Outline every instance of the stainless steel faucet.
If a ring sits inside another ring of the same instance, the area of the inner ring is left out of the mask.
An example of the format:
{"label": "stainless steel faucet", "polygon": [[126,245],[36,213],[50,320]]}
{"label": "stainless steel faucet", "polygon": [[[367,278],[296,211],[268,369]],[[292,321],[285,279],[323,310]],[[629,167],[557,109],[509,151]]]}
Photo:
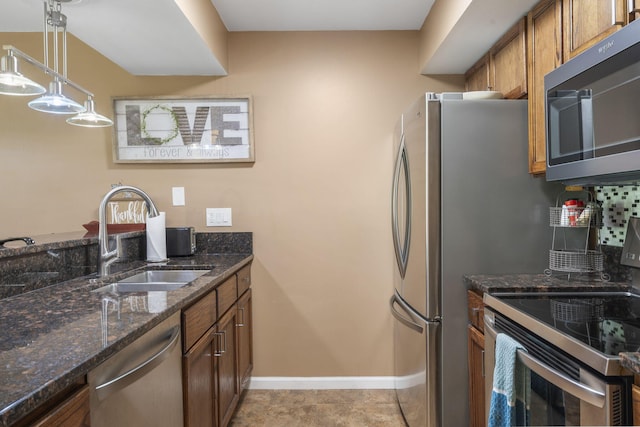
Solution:
{"label": "stainless steel faucet", "polygon": [[98,245],[99,249],[97,270],[99,278],[110,274],[110,265],[117,261],[121,255],[121,244],[120,239],[116,239],[116,249],[110,251],[109,248],[107,227],[106,218],[106,208],[109,201],[115,194],[122,192],[129,192],[134,193],[143,198],[146,203],[149,217],[154,217],[159,215],[159,213],[150,197],[142,190],[136,187],[123,185],[115,187],[104,195],[99,207],[99,222]]}

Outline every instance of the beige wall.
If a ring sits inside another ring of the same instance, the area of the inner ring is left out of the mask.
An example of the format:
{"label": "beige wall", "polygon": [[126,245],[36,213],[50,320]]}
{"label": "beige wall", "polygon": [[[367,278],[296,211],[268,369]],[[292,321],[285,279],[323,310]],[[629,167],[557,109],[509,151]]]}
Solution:
{"label": "beige wall", "polygon": [[[229,76],[217,78],[133,77],[72,37],[69,48],[69,77],[96,93],[97,109],[111,115],[110,97],[138,95],[249,95],[253,96],[256,161],[254,165],[159,165],[113,164],[111,130],[78,128],[64,124],[65,119],[29,110],[24,97],[0,97],[0,198],[2,202],[0,237],[81,230],[81,223],[97,218],[97,207],[102,195],[116,182],[139,186],[148,192],[166,214],[168,226],[195,225],[198,231],[254,231],[255,376],[375,376],[392,374],[391,319],[387,305],[391,292],[393,256],[389,230],[390,218],[389,194],[393,159],[391,135],[400,112],[422,92],[461,89],[461,76],[431,78],[418,74],[418,31],[416,32],[229,33]],[[232,207],[233,228],[206,228],[204,216],[206,207]],[[0,34],[2,44],[11,43],[40,58],[40,34]],[[185,186],[187,207],[171,207],[171,186]]]}
{"label": "beige wall", "polygon": [[472,0],[436,0],[425,21],[420,31],[419,52],[419,67],[422,73],[426,69],[428,64],[445,39],[450,33],[454,26],[468,7]]}

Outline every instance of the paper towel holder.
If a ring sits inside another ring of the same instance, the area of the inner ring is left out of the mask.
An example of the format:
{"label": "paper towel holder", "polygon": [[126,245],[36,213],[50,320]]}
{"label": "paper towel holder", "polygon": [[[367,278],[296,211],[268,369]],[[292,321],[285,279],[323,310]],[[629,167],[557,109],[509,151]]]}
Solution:
{"label": "paper towel holder", "polygon": [[106,208],[109,201],[115,194],[122,192],[131,192],[136,194],[143,198],[147,205],[148,217],[157,217],[159,213],[154,203],[148,194],[141,189],[133,186],[122,185],[113,188],[103,196],[99,206],[99,210],[98,214],[99,218],[98,247],[99,251],[98,255],[97,270],[98,277],[103,277],[109,275],[110,271],[110,265],[117,261],[122,254],[122,249],[120,239],[116,239],[116,249],[109,251],[108,236],[106,222]]}

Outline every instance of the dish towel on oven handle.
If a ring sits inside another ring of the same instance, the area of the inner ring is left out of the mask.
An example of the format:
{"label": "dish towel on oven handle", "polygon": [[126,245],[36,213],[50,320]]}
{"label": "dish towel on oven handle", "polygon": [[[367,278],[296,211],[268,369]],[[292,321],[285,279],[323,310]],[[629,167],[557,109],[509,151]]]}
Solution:
{"label": "dish towel on oven handle", "polygon": [[528,426],[530,420],[529,413],[530,391],[530,371],[517,357],[517,350],[526,351],[522,345],[512,338],[505,334],[499,333],[496,338],[495,365],[488,423],[488,427]]}

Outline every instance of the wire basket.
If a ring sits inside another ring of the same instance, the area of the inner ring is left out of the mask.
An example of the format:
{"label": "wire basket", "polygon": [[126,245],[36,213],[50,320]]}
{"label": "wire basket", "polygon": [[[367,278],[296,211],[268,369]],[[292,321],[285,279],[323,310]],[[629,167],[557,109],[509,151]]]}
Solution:
{"label": "wire basket", "polygon": [[591,250],[583,251],[561,250],[549,250],[549,268],[554,271],[586,273],[591,272],[601,272],[603,269],[603,254],[600,252]]}
{"label": "wire basket", "polygon": [[591,227],[602,228],[601,212],[601,208],[594,204],[591,203],[586,206],[572,208],[573,211],[570,216],[565,213],[563,215],[563,207],[550,207],[550,220],[549,225],[553,227],[573,227],[580,228]]}
{"label": "wire basket", "polygon": [[551,300],[551,313],[554,320],[579,323],[580,322],[587,322],[601,318],[603,315],[603,301],[598,299],[591,300],[587,302],[579,300],[574,300],[570,299],[563,301]]}

